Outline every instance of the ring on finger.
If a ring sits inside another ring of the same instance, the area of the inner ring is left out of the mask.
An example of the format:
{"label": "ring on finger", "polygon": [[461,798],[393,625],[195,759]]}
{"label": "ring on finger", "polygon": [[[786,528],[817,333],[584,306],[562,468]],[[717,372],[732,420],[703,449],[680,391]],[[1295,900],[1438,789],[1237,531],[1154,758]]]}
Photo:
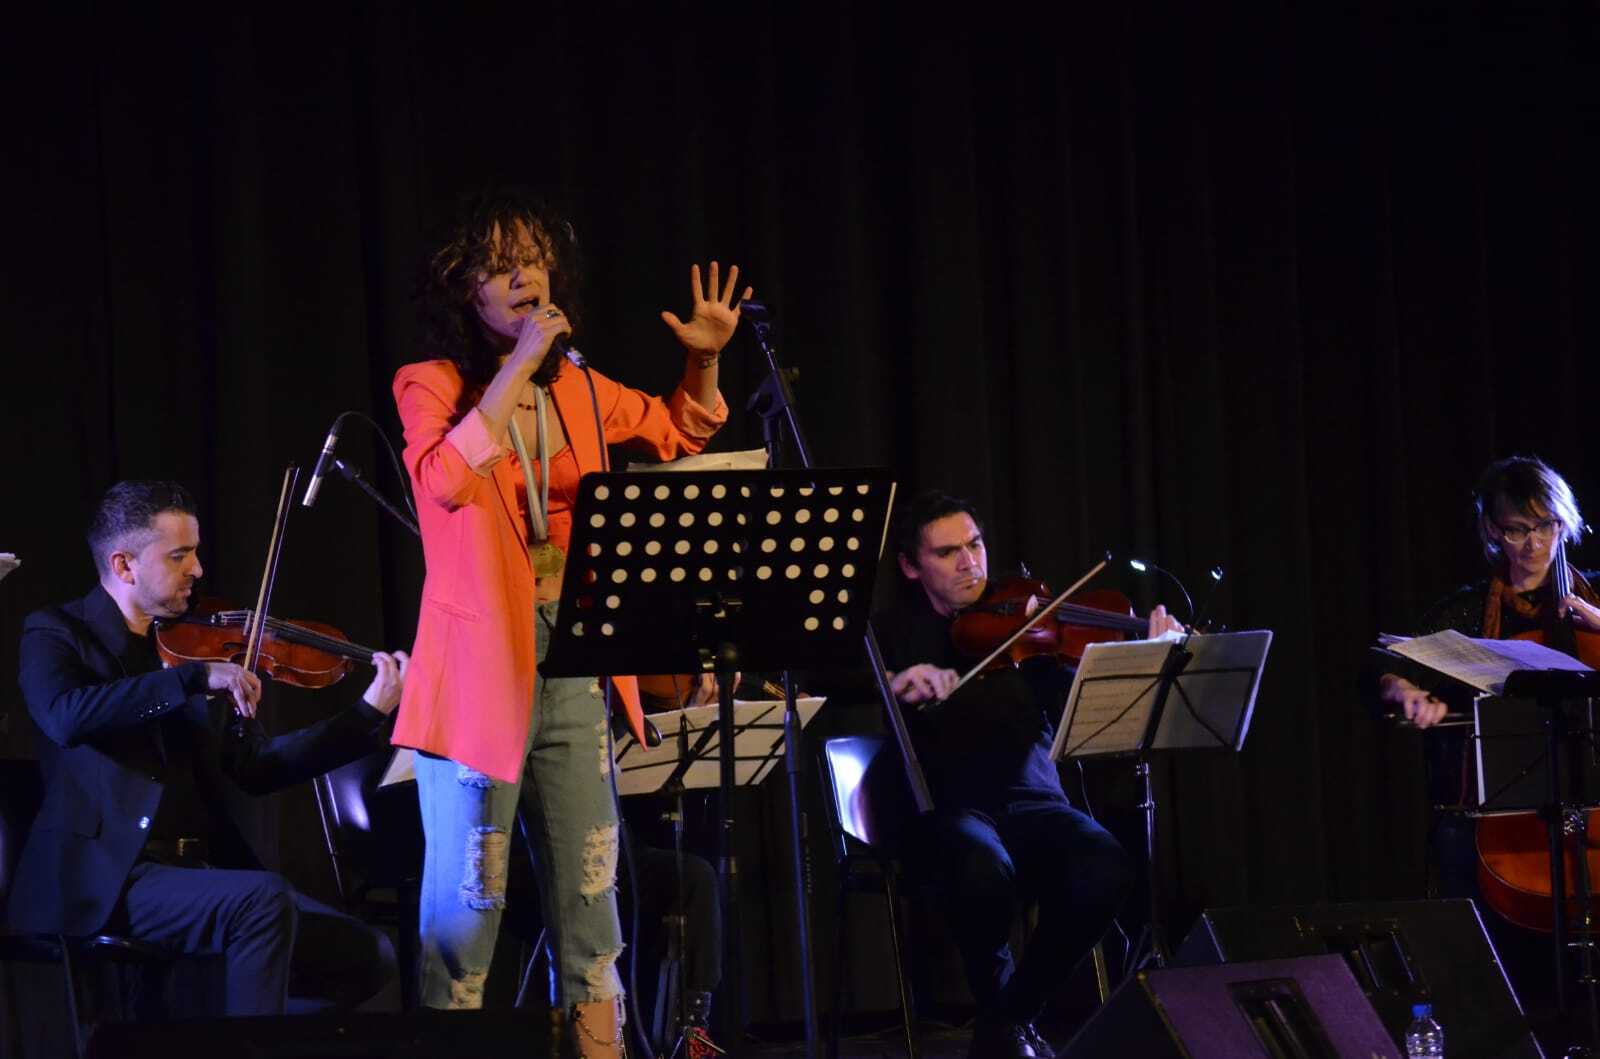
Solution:
{"label": "ring on finger", "polygon": [[544,314],[546,318],[552,319],[560,316],[560,310],[552,307],[546,309]]}

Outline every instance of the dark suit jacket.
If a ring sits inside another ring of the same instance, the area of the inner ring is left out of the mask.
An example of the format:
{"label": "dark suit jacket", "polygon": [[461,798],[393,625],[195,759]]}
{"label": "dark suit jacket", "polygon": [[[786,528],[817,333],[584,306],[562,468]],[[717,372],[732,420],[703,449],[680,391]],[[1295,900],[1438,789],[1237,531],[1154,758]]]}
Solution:
{"label": "dark suit jacket", "polygon": [[[259,795],[307,779],[372,751],[386,740],[388,718],[362,701],[315,725],[270,738],[257,720],[236,718],[230,699],[208,699],[203,662],[147,672],[128,672],[134,639],[113,599],[98,586],[80,600],[32,613],[24,622],[18,679],[29,711],[44,736],[39,748],[46,793],[23,850],[6,908],[6,924],[16,930],[90,934],[104,927],[146,840],[167,784],[167,761],[160,719],[175,712],[195,728],[195,767],[203,788],[225,795],[229,785]],[[221,868],[260,868],[228,797],[220,797],[209,808],[217,827],[210,837],[210,861]]]}

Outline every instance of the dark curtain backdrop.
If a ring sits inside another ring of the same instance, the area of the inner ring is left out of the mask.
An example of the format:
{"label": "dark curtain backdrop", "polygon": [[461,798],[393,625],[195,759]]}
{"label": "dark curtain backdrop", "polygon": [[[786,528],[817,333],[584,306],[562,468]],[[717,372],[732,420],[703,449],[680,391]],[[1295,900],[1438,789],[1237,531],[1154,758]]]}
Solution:
{"label": "dark curtain backdrop", "polygon": [[[521,180],[568,206],[590,260],[581,346],[603,371],[655,391],[672,386],[680,360],[656,312],[686,309],[690,261],[737,262],[775,313],[819,463],[892,465],[904,489],[938,486],[974,497],[991,516],[992,560],[1069,581],[1107,546],[1148,555],[1201,591],[1211,564],[1228,568],[1212,612],[1233,628],[1273,628],[1276,637],[1247,749],[1238,757],[1193,757],[1159,766],[1172,908],[1181,919],[1203,905],[1417,894],[1422,884],[1423,809],[1417,739],[1376,724],[1357,690],[1364,649],[1378,630],[1401,630],[1429,600],[1480,572],[1466,500],[1477,471],[1494,456],[1538,453],[1600,510],[1595,291],[1600,275],[1600,140],[1594,4],[1163,4],[1142,2],[954,11],[831,2],[715,9],[695,4],[327,5],[266,13],[62,3],[46,24],[5,35],[8,275],[4,329],[5,503],[0,544],[26,561],[0,588],[0,748],[27,754],[31,737],[14,683],[17,629],[28,610],[81,593],[93,582],[79,530],[97,494],[119,477],[178,477],[199,496],[208,582],[234,598],[252,594],[284,464],[311,462],[335,413],[360,408],[399,438],[388,382],[419,351],[408,295],[425,238],[463,188],[491,177]],[[418,547],[351,488],[337,481],[292,521],[275,610],[328,620],[373,646],[409,645],[422,575]],[[751,876],[752,1014],[794,1013],[777,785],[750,804],[762,858]],[[735,412],[717,447],[759,445],[760,425],[741,409],[761,370],[743,337],[724,356],[723,387]],[[310,889],[329,885],[308,801],[288,797],[284,863]],[[318,698],[279,696],[279,722],[303,721],[360,690],[354,682]],[[352,424],[343,451],[393,493],[383,454]],[[872,708],[838,700],[820,724],[835,731],[876,723]]]}

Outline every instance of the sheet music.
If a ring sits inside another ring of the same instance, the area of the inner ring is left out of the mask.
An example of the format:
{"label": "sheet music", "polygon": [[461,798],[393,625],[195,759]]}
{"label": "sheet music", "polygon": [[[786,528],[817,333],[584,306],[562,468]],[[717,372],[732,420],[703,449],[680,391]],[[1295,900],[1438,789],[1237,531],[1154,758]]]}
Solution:
{"label": "sheet music", "polygon": [[721,452],[692,455],[661,463],[635,462],[629,464],[627,471],[632,472],[724,471],[731,470],[765,470],[767,465],[767,454],[765,448],[732,452]]}
{"label": "sheet music", "polygon": [[[664,740],[658,748],[643,747],[627,734],[614,746],[619,794],[624,796],[657,791],[678,766],[680,717],[686,721],[689,749],[699,748],[700,759],[690,766],[683,778],[684,786],[689,789],[718,787],[720,780],[720,734],[717,729],[719,707],[715,704],[650,714]],[[783,755],[782,741],[785,704],[782,700],[735,701],[735,783],[740,786],[760,784]],[[802,731],[826,701],[819,697],[797,697],[796,708]]]}
{"label": "sheet music", "polygon": [[1075,737],[1071,746],[1067,745],[1068,724],[1059,724],[1050,755],[1058,761],[1065,753],[1123,752],[1140,744],[1149,722],[1155,687],[1154,675],[1159,673],[1171,649],[1167,641],[1134,641],[1087,645],[1076,673],[1067,702],[1073,706],[1071,725]]}
{"label": "sheet music", "polygon": [[[1185,641],[1192,656],[1174,685],[1148,749],[1241,749],[1248,730],[1272,635],[1268,629],[1192,636]],[[1052,758],[1132,753],[1140,749],[1148,731],[1159,679],[1172,647],[1168,640],[1092,643],[1085,650],[1066,701],[1052,748]]]}
{"label": "sheet music", "polygon": [[[677,719],[680,713],[688,719],[691,747],[705,728],[717,726],[719,707],[714,704],[649,715],[663,734],[663,744],[656,748],[640,747],[630,735],[624,735],[613,747],[620,767],[619,788],[620,794],[647,793],[660,787],[678,761]],[[736,739],[736,781],[741,785],[761,782],[779,757],[785,703],[780,700],[735,700],[735,723],[738,728],[753,727]],[[718,737],[712,734],[705,750],[710,759],[693,764],[684,779],[686,788],[715,787],[720,780],[720,766],[716,757]],[[415,750],[398,746],[378,786],[382,787],[415,780]],[[796,707],[803,730],[826,700],[820,697],[797,697]]]}
{"label": "sheet music", "polygon": [[1410,639],[1394,638],[1384,645],[1392,651],[1480,691],[1495,695],[1502,694],[1506,679],[1512,672],[1528,669],[1555,669],[1588,672],[1590,668],[1576,659],[1532,641],[1472,639],[1452,629]]}

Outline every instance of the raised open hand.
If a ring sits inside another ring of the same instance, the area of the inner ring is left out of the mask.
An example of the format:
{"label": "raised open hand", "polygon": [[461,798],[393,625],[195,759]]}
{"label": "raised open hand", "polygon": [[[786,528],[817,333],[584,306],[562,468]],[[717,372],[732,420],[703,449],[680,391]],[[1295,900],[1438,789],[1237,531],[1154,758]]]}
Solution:
{"label": "raised open hand", "polygon": [[[730,266],[725,283],[720,283],[719,262],[711,261],[704,287],[698,264],[691,266],[692,312],[686,323],[671,311],[663,311],[660,316],[688,352],[704,357],[714,357],[722,350],[737,328],[740,312],[733,300],[739,273],[737,265]],[[753,288],[747,286],[740,297],[741,301],[752,296]]]}

